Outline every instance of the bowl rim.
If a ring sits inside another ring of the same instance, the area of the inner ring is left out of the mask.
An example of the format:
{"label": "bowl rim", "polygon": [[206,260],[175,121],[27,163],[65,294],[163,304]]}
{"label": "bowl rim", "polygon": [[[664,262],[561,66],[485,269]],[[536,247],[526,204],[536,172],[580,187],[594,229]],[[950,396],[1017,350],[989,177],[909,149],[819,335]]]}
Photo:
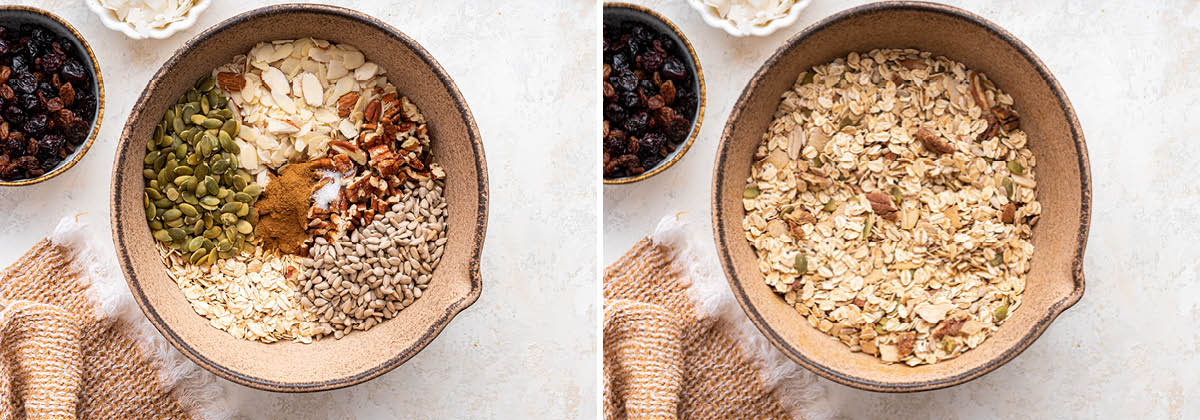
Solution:
{"label": "bowl rim", "polygon": [[58,176],[74,166],[90,149],[98,135],[104,114],[105,93],[100,64],[90,45],[78,30],[64,19],[48,11],[34,7],[18,5],[0,5],[0,12],[9,11],[25,11],[45,16],[63,25],[72,36],[79,41],[91,62],[94,69],[94,76],[97,87],[97,107],[95,117],[88,139],[77,148],[72,159],[59,164],[55,169],[38,177],[11,181],[0,180],[0,187],[14,187],[30,185],[42,182]]}
{"label": "bowl rim", "polygon": [[[956,7],[919,1],[886,1],[846,9],[809,26],[789,39],[772,54],[749,81],[733,106],[718,145],[711,202],[714,237],[721,264],[736,299],[748,317],[773,345],[790,359],[822,377],[855,388],[880,392],[912,392],[939,389],[967,382],[994,370],[1017,356],[1032,344],[1057,316],[1080,300],[1085,288],[1083,261],[1090,224],[1091,198],[1091,180],[1090,165],[1083,133],[1073,107],[1059,83],[1040,59],[1022,42],[1010,33],[992,22],[978,15]],[[727,179],[724,168],[729,152],[727,145],[731,140],[733,125],[747,105],[749,94],[757,85],[766,72],[782,57],[796,48],[812,35],[834,24],[862,15],[891,10],[912,10],[949,16],[979,27],[1002,39],[1031,63],[1045,83],[1049,86],[1070,128],[1080,171],[1080,214],[1075,250],[1071,263],[1071,272],[1074,288],[1069,294],[1051,305],[1047,313],[1035,322],[1031,330],[1011,347],[1002,351],[997,357],[957,375],[925,381],[899,382],[880,382],[839,372],[804,356],[777,333],[751,303],[736,274],[728,243],[733,240],[745,240],[741,237],[731,238],[724,234],[726,216],[720,207],[725,198],[722,191]]]}
{"label": "bowl rim", "polygon": [[602,7],[607,8],[611,7],[628,9],[645,14],[662,22],[672,29],[683,42],[695,66],[698,85],[698,105],[695,120],[688,138],[683,144],[679,145],[679,149],[670,160],[661,162],[652,169],[637,175],[618,178],[604,178],[601,173],[603,184],[611,185],[632,183],[649,178],[666,170],[680,160],[684,156],[694,143],[700,131],[705,111],[706,93],[705,82],[699,58],[689,40],[677,26],[664,16],[644,6],[621,2],[605,2]]}
{"label": "bowl rim", "polygon": [[[189,359],[220,377],[252,388],[281,392],[310,392],[332,390],[354,385],[373,379],[403,364],[422,350],[439,335],[456,315],[477,301],[481,293],[480,259],[487,225],[487,215],[489,196],[487,171],[479,129],[465,99],[456,85],[443,68],[424,47],[402,32],[378,19],[351,9],[326,5],[293,3],[267,6],[240,13],[208,28],[180,46],[147,83],[130,112],[131,117],[145,113],[150,89],[161,79],[168,69],[178,64],[182,56],[228,27],[256,18],[294,12],[313,13],[357,20],[377,28],[385,35],[411,49],[433,72],[452,97],[459,112],[459,116],[466,125],[477,174],[476,182],[480,192],[476,210],[478,214],[472,240],[472,249],[468,263],[470,289],[465,296],[451,304],[432,326],[413,344],[379,365],[345,377],[327,380],[307,382],[282,382],[264,379],[231,370],[206,358],[179,337],[147,301],[147,297],[135,275],[123,233],[121,198],[113,191],[110,198],[110,216],[113,235],[120,264],[127,283],[138,305],[151,323],[173,346]],[[133,123],[131,119],[126,122],[119,141],[113,169],[113,185],[120,185],[124,177],[120,170],[130,153],[124,153],[130,146]]]}

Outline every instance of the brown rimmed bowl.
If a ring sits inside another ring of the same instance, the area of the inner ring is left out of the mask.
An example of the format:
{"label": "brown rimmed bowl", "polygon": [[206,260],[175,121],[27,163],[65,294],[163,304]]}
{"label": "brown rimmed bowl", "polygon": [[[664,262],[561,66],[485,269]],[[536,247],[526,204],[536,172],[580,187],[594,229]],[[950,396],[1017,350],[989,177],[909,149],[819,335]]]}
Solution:
{"label": "brown rimmed bowl", "polygon": [[81,61],[87,72],[92,76],[91,82],[96,93],[97,106],[95,114],[90,122],[90,129],[87,139],[53,169],[37,177],[17,180],[0,180],[0,187],[9,186],[22,186],[34,184],[56,177],[74,166],[88,151],[97,137],[103,116],[105,97],[104,87],[99,63],[90,46],[80,33],[64,19],[47,11],[31,7],[11,5],[0,5],[0,24],[39,24],[52,31],[56,35],[70,40],[76,50],[87,54]]}
{"label": "brown rimmed bowl", "polygon": [[[924,391],[960,384],[992,371],[1017,356],[1038,338],[1058,315],[1081,299],[1084,290],[1083,259],[1090,219],[1091,190],[1090,169],[1083,134],[1073,108],[1058,82],[1030,49],[1011,34],[977,15],[953,7],[919,2],[883,2],[845,10],[819,22],[791,38],[771,56],[747,84],[732,110],[718,147],[711,204],[715,238],[721,262],[734,295],[750,319],[771,342],[792,360],[828,379],[860,389],[888,392]],[[888,365],[867,354],[853,353],[836,339],[812,327],[765,284],[741,224],[745,213],[741,200],[754,153],[780,101],[780,95],[791,87],[800,72],[856,51],[867,51],[878,48],[914,48],[949,57],[984,73],[1014,99],[1029,146],[1038,159],[1039,183],[1038,197],[1044,210],[1033,234],[1034,254],[1021,307],[982,345],[951,360],[915,367],[899,364]]]}
{"label": "brown rimmed bowl", "polygon": [[[489,193],[483,147],[476,123],[457,87],[438,63],[417,42],[387,24],[359,12],[331,6],[290,4],[260,8],[235,16],[207,30],[185,43],[155,74],[132,109],[117,148],[111,200],[112,227],[119,261],[136,301],[154,326],[186,357],[222,377],[244,385],[265,390],[291,392],[328,390],[365,382],[403,364],[432,341],[460,311],[475,302],[481,293],[480,255],[485,235]],[[359,331],[340,340],[326,339],[310,344],[286,342],[270,344],[241,340],[208,325],[206,319],[195,313],[177,285],[168,278],[147,224],[142,203],[144,180],[141,174],[146,143],[166,110],[195,80],[260,42],[309,36],[357,46],[372,61],[384,67],[400,93],[407,96],[422,109],[428,123],[435,157],[447,174],[445,189],[448,206],[448,239],[442,260],[434,272],[427,292],[395,318],[366,331]]]}
{"label": "brown rimmed bowl", "polygon": [[664,171],[679,161],[690,148],[698,136],[705,109],[705,84],[700,61],[694,49],[681,30],[665,17],[643,6],[616,2],[605,2],[603,9],[603,19],[605,23],[619,23],[631,21],[646,25],[674,40],[677,48],[685,49],[687,53],[682,55],[685,66],[693,77],[693,82],[697,89],[697,105],[695,115],[691,116],[692,126],[687,138],[654,167],[638,175],[616,178],[603,178],[604,184],[625,184],[644,180]]}

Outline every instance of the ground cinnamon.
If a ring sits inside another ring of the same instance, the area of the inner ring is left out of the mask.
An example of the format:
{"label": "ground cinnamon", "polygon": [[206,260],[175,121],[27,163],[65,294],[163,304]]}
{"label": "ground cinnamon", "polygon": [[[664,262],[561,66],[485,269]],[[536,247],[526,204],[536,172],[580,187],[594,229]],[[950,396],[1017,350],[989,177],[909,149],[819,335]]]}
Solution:
{"label": "ground cinnamon", "polygon": [[264,246],[269,249],[275,249],[287,254],[296,254],[300,252],[304,242],[309,238],[306,230],[308,222],[308,212],[312,204],[312,195],[317,182],[320,178],[319,171],[333,167],[329,159],[320,159],[300,164],[290,164],[282,168],[279,175],[269,182],[256,206],[259,213],[259,222],[256,228],[256,236],[262,239]]}

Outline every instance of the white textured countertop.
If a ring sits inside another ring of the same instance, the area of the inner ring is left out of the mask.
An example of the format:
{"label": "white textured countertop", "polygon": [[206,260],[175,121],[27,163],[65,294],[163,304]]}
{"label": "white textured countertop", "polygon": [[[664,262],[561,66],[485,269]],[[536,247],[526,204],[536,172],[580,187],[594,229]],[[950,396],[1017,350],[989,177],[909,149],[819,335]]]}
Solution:
{"label": "white textured countertop", "polygon": [[[334,4],[352,7],[388,22],[421,43],[442,65],[460,88],[478,122],[486,152],[491,188],[489,223],[482,262],[483,292],[479,301],[456,317],[434,342],[406,364],[366,384],[330,392],[294,395],[260,392],[226,382],[227,394],[245,419],[492,418],[499,419],[592,417],[596,411],[598,346],[596,338],[595,238],[597,233],[595,148],[562,141],[592,138],[599,129],[592,113],[593,97],[581,82],[595,80],[596,9],[591,3],[575,0],[499,3],[462,0],[391,2],[341,1]],[[18,0],[14,2],[50,10],[66,19],[89,40],[101,64],[107,96],[102,130],[94,146],[76,167],[49,181],[29,187],[0,189],[0,266],[7,266],[41,238],[49,234],[61,216],[86,211],[97,226],[95,234],[108,242],[108,198],[115,144],[131,107],[151,76],[179,45],[205,28],[265,1],[215,0],[196,25],[166,40],[133,41],[103,26],[80,0]]]}
{"label": "white textured countertop", "polygon": [[[1200,266],[1200,223],[1195,222],[1200,193],[1195,173],[1200,156],[1200,145],[1195,138],[1200,98],[1200,2],[1055,1],[1023,0],[1000,2],[972,0],[950,2],[995,22],[1020,38],[1047,64],[1069,96],[1082,123],[1090,152],[1093,178],[1093,215],[1084,269],[1087,285],[1083,300],[1060,316],[1040,339],[1010,363],[968,384],[939,391],[899,395],[874,394],[825,381],[830,398],[846,419],[927,418],[947,419],[1106,418],[1200,419],[1200,331],[1200,282],[1196,282]],[[688,35],[702,62],[707,84],[707,106],[701,134],[688,154],[672,168],[648,180],[629,185],[604,187],[604,262],[612,262],[652,229],[662,215],[682,210],[690,213],[701,235],[711,236],[709,199],[716,144],[731,107],[752,74],[780,44],[809,24],[860,2],[817,0],[797,23],[766,38],[733,38],[704,24],[699,15],[681,1],[640,1],[670,18]]]}

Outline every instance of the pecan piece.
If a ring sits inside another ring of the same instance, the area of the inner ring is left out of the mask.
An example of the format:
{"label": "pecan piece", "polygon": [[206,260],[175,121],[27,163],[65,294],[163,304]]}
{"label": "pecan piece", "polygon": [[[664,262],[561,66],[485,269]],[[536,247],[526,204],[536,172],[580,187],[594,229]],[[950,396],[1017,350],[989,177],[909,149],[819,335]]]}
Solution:
{"label": "pecan piece", "polygon": [[978,142],[982,142],[992,139],[999,131],[1000,125],[993,114],[989,112],[983,113],[983,115],[988,124],[987,128],[977,136],[976,141]]}
{"label": "pecan piece", "polygon": [[913,332],[904,332],[898,334],[897,343],[897,349],[900,357],[903,358],[912,354],[915,342],[916,334]]}
{"label": "pecan piece", "polygon": [[346,155],[351,159],[360,165],[365,165],[367,161],[366,153],[355,145],[345,141],[337,140],[332,140],[329,144],[332,149]]}
{"label": "pecan piece", "polygon": [[917,139],[923,144],[926,149],[939,154],[952,153],[955,151],[954,145],[947,139],[927,129],[921,127],[916,134]]}
{"label": "pecan piece", "polygon": [[860,329],[859,340],[859,344],[863,352],[872,355],[878,355],[879,350],[876,343],[877,333],[871,326]]}
{"label": "pecan piece", "polygon": [[245,86],[246,82],[243,76],[239,74],[231,72],[219,72],[217,75],[217,83],[220,88],[228,92],[240,92]]}
{"label": "pecan piece", "polygon": [[373,123],[377,122],[380,115],[381,107],[381,101],[378,99],[376,99],[367,104],[364,113],[364,120],[369,123]]}
{"label": "pecan piece", "polygon": [[923,69],[927,68],[925,61],[920,59],[904,58],[906,59],[899,60],[899,64],[906,68],[910,70]]}
{"label": "pecan piece", "polygon": [[1010,202],[1004,206],[1000,214],[1000,218],[1003,223],[1012,224],[1015,220],[1015,213],[1016,207],[1013,202]]}
{"label": "pecan piece", "polygon": [[866,196],[871,205],[872,211],[887,220],[892,221],[896,221],[898,217],[897,214],[898,209],[894,205],[892,197],[881,192],[873,192],[866,194]]}
{"label": "pecan piece", "polygon": [[940,327],[935,330],[932,335],[934,339],[939,339],[945,336],[952,336],[959,333],[966,321],[966,318],[958,317],[946,319]]}
{"label": "pecan piece", "polygon": [[344,118],[350,115],[352,109],[359,99],[359,94],[356,92],[348,92],[337,100],[338,117]]}
{"label": "pecan piece", "polygon": [[816,190],[821,190],[831,185],[833,183],[828,177],[811,172],[798,172],[797,175],[800,179],[806,183],[809,189]]}
{"label": "pecan piece", "polygon": [[972,70],[968,73],[969,79],[969,90],[974,101],[977,106],[984,110],[987,110],[991,108],[987,98],[982,74]]}
{"label": "pecan piece", "polygon": [[991,113],[1000,126],[1006,133],[1011,132],[1019,128],[1019,118],[1017,114],[1010,109],[1002,107],[992,107]]}

